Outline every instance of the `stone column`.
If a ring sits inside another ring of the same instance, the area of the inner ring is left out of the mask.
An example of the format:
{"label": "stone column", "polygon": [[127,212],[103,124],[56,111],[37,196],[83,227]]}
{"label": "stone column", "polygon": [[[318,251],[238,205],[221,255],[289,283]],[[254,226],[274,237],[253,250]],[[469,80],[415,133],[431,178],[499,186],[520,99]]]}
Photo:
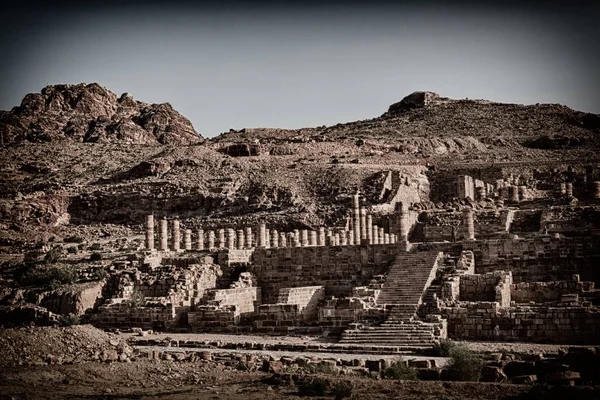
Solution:
{"label": "stone column", "polygon": [[379,244],[379,234],[378,236],[379,229],[377,225],[373,225],[373,243],[371,244],[375,245]]}
{"label": "stone column", "polygon": [[366,223],[367,235],[367,239],[369,244],[372,244],[373,240],[373,230],[372,215],[370,214],[369,213],[366,217]]}
{"label": "stone column", "polygon": [[306,247],[309,245],[308,238],[308,230],[305,229],[301,231],[301,245],[302,247]]}
{"label": "stone column", "polygon": [[318,244],[317,236],[317,232],[313,230],[312,229],[309,233],[309,245],[312,246],[317,246]]}
{"label": "stone column", "polygon": [[252,234],[252,228],[250,227],[246,227],[245,230],[245,247],[249,249],[253,247]]}
{"label": "stone column", "polygon": [[226,242],[225,246],[226,248],[231,250],[235,249],[235,233],[234,229],[230,228],[226,228]]}
{"label": "stone column", "polygon": [[352,246],[355,245],[354,240],[355,236],[354,235],[354,231],[350,230],[349,232],[348,230],[348,245]]}
{"label": "stone column", "polygon": [[284,232],[280,232],[279,237],[280,235],[279,242],[279,246],[283,248],[287,247],[286,233]]}
{"label": "stone column", "polygon": [[343,246],[347,246],[347,231],[344,230],[340,232],[340,245]]}
{"label": "stone column", "polygon": [[379,228],[379,244],[384,244],[385,242],[385,235],[384,228],[380,227],[382,228]]}
{"label": "stone column", "polygon": [[163,251],[167,251],[169,250],[168,243],[168,222],[166,217],[163,217],[160,222],[160,239],[159,250]]}
{"label": "stone column", "polygon": [[270,248],[271,241],[271,237],[270,230],[267,228],[265,228],[265,246],[266,248]]}
{"label": "stone column", "polygon": [[486,189],[484,186],[480,186],[475,189],[476,199],[480,201],[485,199],[486,197]]}
{"label": "stone column", "polygon": [[292,232],[288,232],[287,235],[287,247],[295,247],[295,240],[294,233]]}
{"label": "stone column", "polygon": [[600,181],[594,181],[593,184],[593,198],[596,199],[600,199]]}
{"label": "stone column", "polygon": [[518,187],[519,196],[519,200],[521,201],[527,199],[527,187],[522,185]]}
{"label": "stone column", "polygon": [[572,182],[567,182],[566,185],[566,197],[570,199],[571,198],[573,198],[573,186]]}
{"label": "stone column", "polygon": [[257,247],[260,248],[265,248],[266,246],[266,226],[263,222],[262,224],[260,224],[258,228],[257,241]]}
{"label": "stone column", "polygon": [[220,229],[217,231],[218,235],[218,248],[221,249],[225,248],[226,244],[225,239],[225,229]]}
{"label": "stone column", "polygon": [[385,233],[384,236],[384,242],[385,244],[389,244],[391,243],[390,239],[390,235],[389,233]]}
{"label": "stone column", "polygon": [[294,247],[301,247],[302,245],[300,234],[300,230],[296,229],[294,231]]}
{"label": "stone column", "polygon": [[204,233],[203,229],[198,229],[197,232],[197,250],[201,250],[200,251],[204,250],[204,242],[205,238],[204,237]]}
{"label": "stone column", "polygon": [[215,232],[212,230],[211,229],[208,233],[208,241],[207,246],[208,244],[208,249],[211,250],[215,249]]}
{"label": "stone column", "polygon": [[155,248],[154,237],[154,216],[151,214],[146,216],[146,249],[148,250],[152,250]]}
{"label": "stone column", "polygon": [[366,218],[367,212],[365,207],[361,207],[363,208],[360,208],[360,237],[362,242],[363,238],[365,241],[367,238],[367,233]]}
{"label": "stone column", "polygon": [[318,234],[318,240],[317,245],[320,246],[325,246],[326,235],[325,234],[325,228],[323,227],[319,227]]}
{"label": "stone column", "polygon": [[518,188],[517,186],[512,185],[508,187],[509,199],[512,202],[517,202],[519,201],[519,197]]}
{"label": "stone column", "polygon": [[353,194],[353,207],[352,211],[353,215],[353,223],[354,241],[356,244],[360,244],[360,203],[358,194]]}
{"label": "stone column", "polygon": [[398,240],[402,242],[408,242],[408,239],[410,227],[410,212],[407,207],[404,203],[400,203],[397,205],[398,211]]}
{"label": "stone column", "polygon": [[340,244],[340,234],[337,232],[336,232],[333,237],[334,237],[334,244],[335,246],[339,246]]}
{"label": "stone column", "polygon": [[474,217],[473,210],[469,207],[468,207],[463,210],[463,222],[465,229],[465,238],[468,240],[475,240],[475,236]]}
{"label": "stone column", "polygon": [[192,250],[192,230],[190,229],[185,229],[184,232],[184,248],[187,252],[187,250]]}
{"label": "stone column", "polygon": [[180,234],[180,222],[178,218],[175,218],[172,222],[172,227],[173,233],[172,231],[173,246],[173,250],[177,252],[180,251],[180,243],[181,239]]}
{"label": "stone column", "polygon": [[271,239],[271,247],[274,248],[278,248],[279,246],[279,234],[277,230],[273,229],[270,233]]}
{"label": "stone column", "polygon": [[240,229],[238,230],[237,231],[237,248],[241,250],[242,249],[244,249],[245,243],[244,229]]}
{"label": "stone column", "polygon": [[395,244],[397,241],[397,235],[395,234],[391,234],[390,237],[390,242],[391,244]]}
{"label": "stone column", "polygon": [[559,185],[559,193],[561,196],[562,197],[566,196],[567,192],[567,184],[565,182],[561,182]]}

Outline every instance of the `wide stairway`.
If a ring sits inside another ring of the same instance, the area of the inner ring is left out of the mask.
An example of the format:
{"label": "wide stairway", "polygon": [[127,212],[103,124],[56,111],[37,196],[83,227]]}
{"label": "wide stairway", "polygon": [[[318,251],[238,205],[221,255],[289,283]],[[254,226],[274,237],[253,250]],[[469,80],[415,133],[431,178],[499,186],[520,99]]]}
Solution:
{"label": "wide stairway", "polygon": [[399,254],[390,268],[384,284],[377,300],[378,304],[391,308],[387,320],[377,326],[363,326],[357,329],[351,329],[343,332],[340,344],[348,344],[388,346],[397,346],[409,349],[429,347],[435,342],[434,330],[440,327],[440,323],[430,323],[417,320],[416,313],[424,294],[435,277],[438,261],[442,254],[436,250],[427,252],[409,253]]}

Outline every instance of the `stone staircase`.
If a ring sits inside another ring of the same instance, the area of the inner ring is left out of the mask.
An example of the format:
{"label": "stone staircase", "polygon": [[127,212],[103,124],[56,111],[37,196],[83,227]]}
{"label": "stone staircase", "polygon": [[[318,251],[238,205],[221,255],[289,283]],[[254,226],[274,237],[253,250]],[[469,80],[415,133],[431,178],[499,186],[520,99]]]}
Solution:
{"label": "stone staircase", "polygon": [[429,347],[435,342],[443,326],[443,322],[424,322],[416,319],[417,310],[423,299],[424,295],[435,277],[438,263],[443,253],[436,251],[408,253],[399,254],[390,268],[385,282],[376,303],[391,309],[387,319],[378,326],[363,326],[347,330],[343,332],[340,344],[347,344],[399,346],[408,350]]}

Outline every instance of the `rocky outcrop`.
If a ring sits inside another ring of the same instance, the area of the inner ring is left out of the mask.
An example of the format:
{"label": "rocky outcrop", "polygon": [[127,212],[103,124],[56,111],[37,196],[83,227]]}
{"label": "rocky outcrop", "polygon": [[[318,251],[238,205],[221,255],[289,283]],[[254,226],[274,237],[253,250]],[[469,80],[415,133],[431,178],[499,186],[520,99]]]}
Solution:
{"label": "rocky outcrop", "polygon": [[104,285],[105,281],[94,282],[79,284],[75,284],[68,287],[62,288],[52,291],[42,293],[38,298],[37,304],[56,314],[60,314],[65,315],[70,314],[83,315],[87,309],[93,308],[97,301],[102,295],[102,289]]}
{"label": "rocky outcrop", "polygon": [[194,129],[190,121],[177,112],[169,103],[157,104],[150,104],[134,100],[131,94],[125,93],[119,97],[96,83],[88,84],[83,83],[75,85],[61,85],[47,86],[39,93],[31,93],[25,96],[20,105],[9,111],[0,111],[0,145],[23,142],[46,142],[69,139],[78,142],[108,142],[138,144],[158,144],[183,145],[200,142],[202,138]]}

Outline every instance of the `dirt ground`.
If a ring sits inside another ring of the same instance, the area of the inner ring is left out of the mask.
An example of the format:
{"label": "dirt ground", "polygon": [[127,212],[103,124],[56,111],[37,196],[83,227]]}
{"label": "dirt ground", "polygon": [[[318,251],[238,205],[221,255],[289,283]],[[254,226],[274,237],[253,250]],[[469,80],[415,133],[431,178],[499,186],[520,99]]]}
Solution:
{"label": "dirt ground", "polygon": [[[133,363],[88,363],[76,365],[46,366],[35,366],[5,369],[0,374],[0,399],[184,399],[240,399],[249,400],[269,398],[274,399],[301,399],[296,386],[267,384],[263,380],[273,375],[259,372],[225,371],[216,366],[181,363],[140,361]],[[352,399],[521,399],[548,398],[591,399],[600,398],[600,388],[581,387],[533,387],[524,385],[428,381],[399,381],[352,377]],[[323,376],[332,382],[351,381],[348,377],[327,375]],[[326,395],[318,398],[333,399],[334,395]]]}

